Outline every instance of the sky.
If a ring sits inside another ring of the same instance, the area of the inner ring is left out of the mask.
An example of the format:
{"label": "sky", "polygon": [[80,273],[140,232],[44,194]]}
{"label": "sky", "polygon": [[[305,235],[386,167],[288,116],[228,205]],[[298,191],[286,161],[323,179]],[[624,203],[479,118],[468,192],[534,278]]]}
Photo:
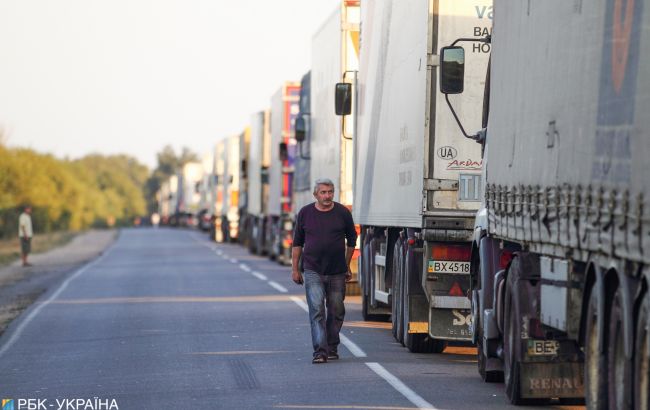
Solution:
{"label": "sky", "polygon": [[218,140],[243,131],[253,113],[268,107],[272,95],[284,81],[299,81],[311,63],[311,37],[339,4],[337,0],[0,0],[0,127],[6,136],[4,143],[72,159],[91,153],[132,155],[152,169],[156,164],[156,154],[168,143],[178,151],[185,145],[201,156],[210,150]]}

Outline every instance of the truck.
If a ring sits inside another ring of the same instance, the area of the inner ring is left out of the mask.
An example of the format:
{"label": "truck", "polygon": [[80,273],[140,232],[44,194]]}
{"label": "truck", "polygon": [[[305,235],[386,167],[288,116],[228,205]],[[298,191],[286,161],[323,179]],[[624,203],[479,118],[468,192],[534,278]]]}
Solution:
{"label": "truck", "polygon": [[249,158],[246,165],[248,179],[247,192],[247,206],[243,217],[245,226],[249,229],[249,237],[248,248],[252,254],[265,254],[267,250],[266,240],[268,206],[269,198],[269,169],[271,162],[270,111],[264,110],[253,114],[251,119],[249,151]]}
{"label": "truck", "polygon": [[[328,178],[333,181],[335,190],[334,200],[351,209],[353,208],[353,165],[355,122],[356,111],[352,109],[350,115],[343,117],[336,116],[332,112],[335,96],[335,83],[343,82],[354,85],[358,70],[359,56],[360,1],[343,0],[312,37],[312,91],[310,124],[311,134],[309,140],[311,163],[311,173],[314,178]],[[358,246],[353,255],[350,267],[353,278],[346,286],[346,294],[359,294],[357,265],[359,252]]]}
{"label": "truck", "polygon": [[199,209],[197,217],[198,223],[197,227],[203,231],[209,231],[212,218],[210,213],[211,205],[214,201],[213,195],[214,193],[213,187],[214,181],[213,171],[214,153],[211,149],[203,155],[202,160],[203,171],[199,186]]}
{"label": "truck", "polygon": [[312,189],[311,172],[312,161],[311,150],[311,70],[303,75],[300,83],[299,110],[295,122],[295,139],[297,144],[296,148],[293,184],[293,204],[295,208],[295,215],[304,206],[315,201],[314,200]]}
{"label": "truck", "polygon": [[200,197],[199,189],[203,173],[203,166],[201,162],[190,162],[182,165],[178,173],[178,200],[176,214],[177,224],[181,226],[194,226],[196,223],[196,217],[199,211]]}
{"label": "truck", "polygon": [[[349,116],[357,96],[356,133],[353,140],[353,218],[360,226],[360,247],[359,273],[363,316],[367,321],[390,317],[393,337],[413,352],[442,352],[449,341],[471,342],[471,303],[467,296],[470,289],[470,262],[475,214],[480,204],[481,150],[473,141],[461,139],[453,116],[444,106],[444,94],[437,92],[438,46],[459,37],[473,37],[476,27],[491,28],[492,2],[485,0],[437,0],[416,2],[364,0],[361,10],[361,42],[356,86],[347,82],[336,83],[335,106],[337,114]],[[479,48],[470,53],[472,77],[485,72],[489,54]],[[461,114],[468,123],[479,126],[481,118],[481,109],[472,104],[464,104]],[[466,94],[477,101],[483,97],[483,86],[479,84],[466,88]]]}
{"label": "truck", "polygon": [[236,242],[239,238],[239,229],[241,209],[240,201],[241,199],[241,189],[245,181],[242,177],[242,160],[245,160],[249,137],[249,130],[247,127],[242,133],[234,135],[225,139],[224,175],[222,179],[223,189],[223,207],[221,211],[223,239],[226,242]]}
{"label": "truck", "polygon": [[300,89],[300,83],[294,82],[285,82],[272,97],[271,102],[271,162],[269,170],[269,195],[266,237],[267,254],[279,263],[287,265],[291,263],[291,251],[294,215],[295,210],[293,204],[293,180],[296,143],[294,136],[294,128],[295,118],[299,110],[298,104]]}
{"label": "truck", "polygon": [[164,225],[171,225],[175,219],[174,215],[176,214],[177,200],[178,179],[177,175],[172,175],[163,181],[157,195],[158,203],[158,212],[161,218],[161,223]]}
{"label": "truck", "polygon": [[210,235],[211,239],[217,242],[224,242],[227,237],[224,224],[224,212],[225,194],[224,190],[225,186],[227,146],[225,138],[216,143],[215,148],[213,168],[213,173],[214,179],[212,196],[214,200],[211,206],[210,212],[212,216],[212,221]]}
{"label": "truck", "polygon": [[583,396],[589,409],[650,408],[650,267],[650,179],[644,166],[650,151],[650,66],[640,63],[650,57],[650,8],[648,2],[607,0],[587,4],[554,0],[537,1],[495,0],[497,13],[494,35],[478,42],[492,47],[485,96],[479,100],[462,92],[476,80],[465,74],[477,71],[474,63],[464,58],[467,39],[442,43],[440,87],[449,97],[451,109],[472,102],[485,111],[480,128],[458,120],[464,134],[480,143],[484,157],[482,205],[475,221],[471,269],[472,323],[478,348],[478,370],[485,381],[504,380],[507,398],[513,403],[538,402],[558,398],[564,401],[581,401]]}
{"label": "truck", "polygon": [[238,224],[238,230],[237,234],[238,242],[245,247],[249,247],[250,242],[250,238],[249,234],[251,230],[248,224],[249,220],[243,217],[247,214],[248,204],[248,186],[249,182],[248,171],[248,163],[250,155],[250,147],[251,129],[248,125],[239,136],[239,156],[240,160],[238,165],[239,179]]}

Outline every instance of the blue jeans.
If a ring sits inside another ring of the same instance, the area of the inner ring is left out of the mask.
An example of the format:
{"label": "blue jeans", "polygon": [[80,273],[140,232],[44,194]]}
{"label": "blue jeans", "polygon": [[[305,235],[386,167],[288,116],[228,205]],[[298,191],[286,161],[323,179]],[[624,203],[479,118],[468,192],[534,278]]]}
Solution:
{"label": "blue jeans", "polygon": [[319,355],[326,355],[331,351],[336,351],[340,342],[339,333],[343,323],[345,314],[344,300],[345,296],[345,274],[329,275],[322,275],[306,269],[303,274],[311,327],[311,333],[314,352],[314,356]]}

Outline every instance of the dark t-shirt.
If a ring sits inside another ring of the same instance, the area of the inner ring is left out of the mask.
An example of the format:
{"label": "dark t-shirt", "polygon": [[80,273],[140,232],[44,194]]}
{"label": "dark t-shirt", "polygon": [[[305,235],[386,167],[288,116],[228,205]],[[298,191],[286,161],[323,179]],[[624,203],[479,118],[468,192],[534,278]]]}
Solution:
{"label": "dark t-shirt", "polygon": [[328,211],[319,211],[314,203],[304,206],[297,215],[293,241],[293,247],[303,247],[303,263],[304,269],[327,275],[344,273],[348,270],[345,258],[346,242],[348,247],[355,247],[357,236],[350,211],[341,204],[334,202],[334,207]]}

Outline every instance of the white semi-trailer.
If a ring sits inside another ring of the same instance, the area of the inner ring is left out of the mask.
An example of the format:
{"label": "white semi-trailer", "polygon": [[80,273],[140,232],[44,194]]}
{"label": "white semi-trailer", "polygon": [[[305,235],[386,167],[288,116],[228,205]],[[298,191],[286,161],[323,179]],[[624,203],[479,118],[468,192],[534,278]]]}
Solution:
{"label": "white semi-trailer", "polygon": [[214,199],[210,210],[213,218],[212,229],[210,233],[211,238],[218,242],[223,242],[226,236],[224,230],[223,222],[224,216],[223,210],[224,208],[224,182],[226,171],[226,165],[225,165],[227,150],[226,140],[220,140],[215,146],[213,171],[214,179],[213,189],[214,191],[212,196]]}
{"label": "white semi-trailer", "polygon": [[[303,153],[307,145],[311,164],[310,171],[312,179],[327,178],[333,180],[335,191],[333,199],[352,210],[353,204],[353,147],[356,111],[352,109],[350,115],[342,117],[336,116],[332,111],[335,99],[335,83],[343,82],[354,85],[358,70],[359,56],[360,1],[343,0],[314,34],[312,38],[311,82],[310,112],[308,126],[309,134],[301,146]],[[358,286],[357,265],[359,253],[358,248],[353,255],[350,267],[353,277],[346,287],[346,294],[359,294]],[[315,200],[310,192],[309,203]]]}
{"label": "white semi-trailer", "polygon": [[267,248],[265,243],[267,223],[269,193],[269,168],[271,160],[270,111],[266,110],[255,113],[251,119],[251,126],[248,161],[246,165],[248,181],[247,190],[247,203],[246,214],[242,217],[246,220],[245,224],[249,229],[249,248],[252,253],[265,253]]}
{"label": "white semi-trailer", "polygon": [[[471,340],[469,287],[471,242],[474,217],[480,203],[481,149],[474,142],[460,138],[458,128],[452,115],[445,106],[444,96],[437,91],[438,47],[458,37],[473,37],[478,26],[481,32],[491,29],[492,3],[486,0],[364,1],[361,8],[361,34],[360,61],[356,92],[343,85],[337,85],[337,112],[348,113],[353,105],[352,93],[357,97],[357,132],[354,138],[354,198],[353,215],[356,223],[361,224],[361,241],[362,251],[359,271],[362,288],[362,312],[367,320],[386,313],[391,314],[393,335],[412,351],[442,351],[448,340]],[[483,97],[483,84],[477,84],[465,90],[472,98],[459,109],[461,118],[469,124],[480,126],[481,106],[474,103]],[[469,56],[472,78],[484,77],[489,51],[478,47]]]}
{"label": "white semi-trailer", "polygon": [[294,214],[293,193],[294,162],[296,153],[296,142],[294,136],[294,123],[299,110],[298,106],[300,89],[300,83],[292,82],[285,82],[271,98],[271,159],[269,171],[269,195],[266,236],[265,242],[268,255],[282,264],[290,264]]}
{"label": "white semi-trailer", "polygon": [[[512,403],[560,398],[568,400],[585,397],[589,409],[650,409],[650,180],[646,166],[650,150],[650,5],[647,1],[603,0],[592,2],[494,0],[496,12],[489,81],[484,104],[464,94],[453,97],[452,107],[472,101],[486,109],[482,131],[473,136],[484,145],[484,203],[476,221],[472,270],[473,318],[479,349],[479,371],[486,381],[505,379],[507,395]],[[477,66],[464,57],[461,47],[444,48],[441,87],[451,95],[463,92],[463,72],[475,72]],[[465,90],[475,81],[465,76]],[[478,130],[460,119],[466,130]]]}

